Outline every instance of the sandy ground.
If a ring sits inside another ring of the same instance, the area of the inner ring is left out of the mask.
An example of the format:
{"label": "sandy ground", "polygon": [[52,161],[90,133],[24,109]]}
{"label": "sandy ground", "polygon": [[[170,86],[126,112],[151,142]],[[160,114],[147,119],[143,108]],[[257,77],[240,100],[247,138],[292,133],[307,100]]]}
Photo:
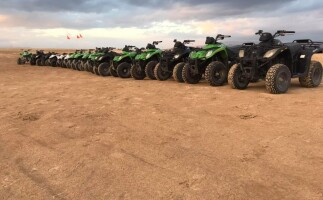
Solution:
{"label": "sandy ground", "polygon": [[140,81],[98,77],[92,74],[59,68],[16,65],[17,50],[0,50],[0,199],[249,199],[268,199],[323,200],[323,83],[319,88],[307,89],[299,87],[298,81],[294,80],[289,93],[284,95],[272,95],[267,93],[263,82],[252,85],[245,91],[232,90],[227,86],[215,88],[208,86],[205,82],[194,86],[183,84],[179,84],[172,80],[164,82],[146,80]]}

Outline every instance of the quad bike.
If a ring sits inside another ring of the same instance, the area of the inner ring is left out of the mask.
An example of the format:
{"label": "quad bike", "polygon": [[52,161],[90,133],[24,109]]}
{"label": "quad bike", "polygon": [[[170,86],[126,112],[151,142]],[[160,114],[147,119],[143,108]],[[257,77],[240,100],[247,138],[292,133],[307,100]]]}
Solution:
{"label": "quad bike", "polygon": [[94,52],[93,52],[89,55],[85,64],[86,71],[94,73],[93,71],[93,67],[96,59],[101,56],[103,55],[102,50],[102,48],[99,48],[97,47]]}
{"label": "quad bike", "polygon": [[45,62],[43,62],[45,54],[43,50],[38,50],[37,49],[36,54],[33,54],[31,60],[30,64],[32,65],[43,66],[43,63]]}
{"label": "quad bike", "polygon": [[141,50],[135,58],[132,64],[130,71],[131,77],[137,80],[143,80],[146,76],[151,79],[154,80],[157,78],[154,76],[154,69],[160,60],[162,52],[162,50],[155,47],[157,45],[163,41],[155,41],[151,44],[148,44],[145,51]]}
{"label": "quad bike", "polygon": [[157,80],[163,81],[167,80],[173,75],[174,79],[178,81],[179,82],[184,82],[182,76],[182,70],[188,58],[190,53],[193,49],[191,47],[187,47],[186,44],[190,44],[191,42],[195,42],[195,40],[184,40],[183,42],[177,41],[175,38],[174,43],[174,47],[172,50],[166,51],[163,52],[160,61],[156,66],[154,70],[154,76],[155,76]]}
{"label": "quad bike", "polygon": [[188,60],[184,66],[182,72],[182,77],[185,82],[189,84],[195,84],[199,83],[204,74],[206,81],[212,86],[220,86],[224,85],[227,81],[227,76],[230,68],[237,58],[239,50],[241,46],[229,47],[217,41],[222,40],[231,36],[219,34],[215,37],[217,38],[209,37],[206,38],[205,46],[201,49],[191,52]]}
{"label": "quad bike", "polygon": [[[106,71],[104,67],[103,69],[101,64],[106,63],[111,63],[114,57],[120,55],[113,51],[116,48],[110,47],[106,47],[108,48],[102,48],[101,53],[100,55],[96,57],[93,61],[93,73],[100,76],[107,76],[107,75],[109,71]],[[101,68],[98,67],[101,65]]]}
{"label": "quad bike", "polygon": [[288,90],[291,82],[291,78],[299,78],[300,86],[311,88],[319,86],[322,79],[322,66],[320,62],[312,61],[312,56],[316,53],[322,53],[323,47],[323,42],[314,42],[308,39],[302,40],[296,40],[291,43],[283,43],[279,40],[275,39],[277,37],[296,33],[293,31],[278,30],[273,36],[271,33],[260,31],[255,34],[260,36],[260,43],[256,45],[252,43],[246,43],[239,53],[239,62],[232,67],[229,73],[228,79],[232,88],[241,90],[246,89],[250,82],[254,80],[262,79],[266,81],[266,89],[273,94],[279,94],[286,93]]}
{"label": "quad bike", "polygon": [[60,55],[56,53],[52,53],[52,55],[50,55],[49,60],[48,58],[50,66],[55,67],[59,66],[58,60],[60,60],[58,58],[62,55]]}
{"label": "quad bike", "polygon": [[89,56],[93,53],[94,49],[89,49],[88,51],[83,53],[83,55],[80,59],[80,62],[78,64],[78,68],[80,68],[82,72],[83,71],[87,71],[87,63]]}
{"label": "quad bike", "polygon": [[[67,55],[67,53],[62,53],[64,54],[57,55],[56,58],[57,58],[56,61],[56,65],[60,67],[65,67],[63,66],[64,60],[64,59]],[[53,63],[52,64],[53,66]]]}
{"label": "quad bike", "polygon": [[21,54],[20,52],[20,56],[17,60],[17,64],[19,65],[22,65],[31,61],[32,55],[32,53],[30,53],[31,49],[27,49],[29,50],[22,50]]}
{"label": "quad bike", "polygon": [[123,48],[122,52],[123,51],[121,55],[117,56],[115,56],[112,62],[113,63],[106,63],[108,62],[102,63],[99,67],[99,73],[103,76],[110,74],[113,76],[123,78],[130,78],[131,76],[130,72],[131,66],[132,63],[139,51],[138,47],[127,45]]}
{"label": "quad bike", "polygon": [[73,57],[71,65],[72,69],[80,71],[82,71],[81,64],[82,56],[83,58],[85,50],[79,50],[78,52],[73,55]]}
{"label": "quad bike", "polygon": [[73,62],[75,58],[75,56],[79,56],[78,55],[81,51],[82,50],[77,50],[73,53],[69,54],[69,55],[66,62],[66,67],[71,69],[75,69],[76,68],[72,68],[76,66],[73,66]]}
{"label": "quad bike", "polygon": [[50,58],[52,55],[56,55],[57,54],[53,52],[49,52],[45,54],[42,61],[43,62],[42,65],[45,66],[51,66],[50,59]]}

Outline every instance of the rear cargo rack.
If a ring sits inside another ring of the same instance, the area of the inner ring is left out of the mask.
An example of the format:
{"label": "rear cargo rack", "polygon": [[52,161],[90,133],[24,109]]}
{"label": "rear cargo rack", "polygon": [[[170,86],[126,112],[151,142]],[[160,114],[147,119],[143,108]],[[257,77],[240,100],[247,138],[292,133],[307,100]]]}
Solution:
{"label": "rear cargo rack", "polygon": [[307,47],[318,48],[323,45],[323,42],[315,42],[309,39],[302,39],[300,40],[294,40],[293,43],[297,43],[303,45]]}

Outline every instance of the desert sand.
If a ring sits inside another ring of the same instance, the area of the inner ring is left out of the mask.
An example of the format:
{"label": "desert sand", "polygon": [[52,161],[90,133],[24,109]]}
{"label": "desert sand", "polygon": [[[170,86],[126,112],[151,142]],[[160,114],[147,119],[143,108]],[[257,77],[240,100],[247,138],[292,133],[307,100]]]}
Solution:
{"label": "desert sand", "polygon": [[[234,90],[227,86],[213,88],[203,82],[197,85],[178,84],[173,80],[162,82],[149,80],[137,81],[130,79],[125,80],[109,77],[100,77],[89,73],[60,68],[15,65],[19,50],[4,49],[0,51],[0,199],[222,199],[323,200],[323,83],[319,88],[309,89],[300,87],[297,78],[293,83],[287,95],[272,95],[267,93],[263,82],[253,84],[245,91]],[[323,55],[314,58],[323,61]]]}

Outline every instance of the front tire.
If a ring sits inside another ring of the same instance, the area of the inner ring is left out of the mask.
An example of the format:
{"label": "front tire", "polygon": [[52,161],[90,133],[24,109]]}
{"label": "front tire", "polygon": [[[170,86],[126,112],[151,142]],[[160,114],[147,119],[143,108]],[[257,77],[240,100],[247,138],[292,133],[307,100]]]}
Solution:
{"label": "front tire", "polygon": [[266,88],[270,93],[275,94],[282,94],[287,92],[289,88],[291,81],[291,73],[289,69],[286,65],[282,64],[276,64],[269,68],[269,69],[266,76]]}
{"label": "front tire", "polygon": [[152,80],[156,80],[156,78],[154,74],[154,70],[156,66],[158,63],[157,61],[151,61],[149,62],[148,62],[145,68],[145,73],[148,78]]}
{"label": "front tire", "polygon": [[240,67],[240,64],[236,64],[231,67],[231,68],[228,75],[228,80],[229,86],[230,84],[232,88],[235,89],[243,90],[247,88],[249,84],[250,80],[244,77],[243,78],[243,73]]}
{"label": "front tire", "polygon": [[124,63],[119,64],[117,68],[117,73],[120,78],[130,78],[131,76],[130,72],[131,68],[131,64],[126,62],[122,62]]}
{"label": "front tire", "polygon": [[218,61],[213,61],[215,62],[211,62],[207,67],[205,73],[205,78],[210,85],[213,86],[220,86],[224,85],[227,82],[228,72],[227,68],[223,63]]}
{"label": "front tire", "polygon": [[103,63],[99,65],[98,71],[100,75],[105,77],[106,76],[110,76],[110,64],[108,63]]}
{"label": "front tire", "polygon": [[139,67],[135,65],[132,65],[131,69],[130,70],[131,77],[135,79],[136,80],[143,80],[146,76],[145,72],[142,70],[137,69],[139,68]]}
{"label": "front tire", "polygon": [[178,82],[183,83],[184,81],[182,73],[183,69],[185,65],[185,63],[183,62],[179,63],[175,66],[175,67],[173,71],[173,78]]}
{"label": "front tire", "polygon": [[161,81],[165,81],[169,79],[172,75],[172,73],[168,71],[164,71],[162,68],[161,64],[159,63],[158,63],[155,68],[154,71],[154,76],[155,76],[157,80]]}
{"label": "front tire", "polygon": [[322,65],[321,63],[316,61],[312,61],[309,68],[308,74],[304,77],[300,77],[299,80],[300,84],[302,87],[311,88],[317,87],[321,84],[322,78]]}
{"label": "front tire", "polygon": [[193,74],[190,64],[185,64],[185,65],[182,72],[182,76],[185,83],[192,84],[198,84],[200,81],[202,77],[202,74],[198,73],[200,74]]}
{"label": "front tire", "polygon": [[18,65],[22,65],[22,59],[20,58],[18,58],[17,63]]}

